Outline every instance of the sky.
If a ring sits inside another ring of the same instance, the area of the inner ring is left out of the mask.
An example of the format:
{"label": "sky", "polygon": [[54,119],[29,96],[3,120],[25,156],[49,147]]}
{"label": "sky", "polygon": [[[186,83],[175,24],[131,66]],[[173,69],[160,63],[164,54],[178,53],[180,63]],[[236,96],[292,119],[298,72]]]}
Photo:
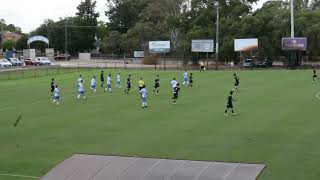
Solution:
{"label": "sky", "polygon": [[[0,19],[4,19],[7,24],[13,24],[21,28],[23,32],[27,33],[35,29],[44,22],[45,19],[59,20],[60,16],[61,17],[73,16],[77,11],[76,7],[80,4],[81,0],[0,0]],[[103,12],[107,9],[106,0],[97,0],[97,10],[100,14],[99,20],[107,21],[107,18]],[[261,7],[266,0],[260,0],[258,4],[254,5],[254,9]]]}

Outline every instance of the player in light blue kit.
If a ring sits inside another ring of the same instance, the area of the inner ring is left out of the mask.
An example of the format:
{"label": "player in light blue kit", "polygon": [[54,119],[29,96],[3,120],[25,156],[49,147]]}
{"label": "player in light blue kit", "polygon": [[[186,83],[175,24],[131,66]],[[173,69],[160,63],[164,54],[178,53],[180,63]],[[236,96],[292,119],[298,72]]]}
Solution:
{"label": "player in light blue kit", "polygon": [[121,77],[119,72],[116,77],[116,87],[121,88]]}
{"label": "player in light blue kit", "polygon": [[107,78],[107,88],[104,90],[105,92],[108,91],[111,93],[112,92],[111,83],[112,83],[111,80],[112,82],[111,75],[110,73]]}
{"label": "player in light blue kit", "polygon": [[91,89],[95,94],[96,90],[96,77],[94,76],[91,81]]}
{"label": "player in light blue kit", "polygon": [[58,87],[58,85],[56,85],[54,90],[53,93],[54,94],[53,97],[53,103],[57,103],[55,104],[59,105],[60,97],[60,93]]}
{"label": "player in light blue kit", "polygon": [[146,88],[145,84],[141,90],[140,89],[142,104],[142,108],[147,108],[148,107],[147,104],[147,95],[148,93],[146,89]]}
{"label": "player in light blue kit", "polygon": [[83,82],[82,80],[81,80],[78,85],[78,98],[79,100],[82,95],[83,99],[85,99],[84,89]]}
{"label": "player in light blue kit", "polygon": [[82,81],[83,81],[82,75],[79,75],[78,81],[77,79],[78,84]]}
{"label": "player in light blue kit", "polygon": [[183,75],[184,79],[183,85],[186,86],[189,84],[188,77],[188,73],[186,69]]}

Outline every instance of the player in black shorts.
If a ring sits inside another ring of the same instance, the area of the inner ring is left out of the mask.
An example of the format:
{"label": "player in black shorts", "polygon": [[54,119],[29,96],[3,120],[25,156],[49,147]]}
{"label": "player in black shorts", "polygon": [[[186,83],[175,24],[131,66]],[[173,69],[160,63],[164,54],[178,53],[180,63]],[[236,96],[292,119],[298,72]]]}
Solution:
{"label": "player in black shorts", "polygon": [[51,83],[50,87],[51,85],[51,96],[53,96],[53,93],[55,88],[55,84],[54,80],[55,82],[54,78],[52,78]]}
{"label": "player in black shorts", "polygon": [[154,90],[153,91],[154,95],[158,95],[159,94],[160,82],[159,76],[158,74],[155,80]]}
{"label": "player in black shorts", "polygon": [[235,82],[234,85],[236,90],[238,91],[239,83],[240,85],[240,80],[238,76],[234,73],[233,75],[234,77]]}
{"label": "player in black shorts", "polygon": [[318,77],[316,70],[314,68],[313,73],[313,82],[317,82],[315,81],[319,78]]}
{"label": "player in black shorts", "polygon": [[104,71],[102,69],[100,76],[101,86],[103,89],[105,79],[104,76]]}
{"label": "player in black shorts", "polygon": [[189,80],[189,87],[193,87],[193,73],[190,73]]}
{"label": "player in black shorts", "polygon": [[125,93],[129,94],[131,87],[131,76],[130,73],[127,79],[127,90],[126,88]]}
{"label": "player in black shorts", "polygon": [[180,89],[179,84],[178,82],[175,88],[174,86],[173,92],[173,96],[172,101],[173,99],[173,104],[176,104],[176,102],[178,98],[179,93]]}
{"label": "player in black shorts", "polygon": [[230,93],[227,99],[227,104],[226,108],[227,108],[225,111],[225,116],[227,116],[228,110],[231,110],[233,116],[234,115],[235,115],[233,107],[233,100],[234,102],[233,95],[233,91],[230,91]]}

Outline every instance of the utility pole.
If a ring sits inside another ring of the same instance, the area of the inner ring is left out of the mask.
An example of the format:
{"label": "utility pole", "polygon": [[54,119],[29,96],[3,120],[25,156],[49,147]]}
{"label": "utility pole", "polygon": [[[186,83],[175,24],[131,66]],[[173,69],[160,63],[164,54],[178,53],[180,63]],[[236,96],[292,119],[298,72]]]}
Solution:
{"label": "utility pole", "polygon": [[65,20],[65,59],[67,62],[68,58],[68,39],[67,24],[67,17]]}
{"label": "utility pole", "polygon": [[216,49],[215,58],[216,62],[215,65],[215,69],[218,70],[219,53],[219,2],[217,2],[216,7],[217,14],[216,15]]}
{"label": "utility pole", "polygon": [[4,36],[3,37],[4,32],[3,27],[4,29],[4,21],[5,23],[4,19],[0,19],[1,25],[1,44],[3,44],[3,40]]}
{"label": "utility pole", "polygon": [[295,34],[294,29],[294,0],[291,0],[291,38],[294,38]]}

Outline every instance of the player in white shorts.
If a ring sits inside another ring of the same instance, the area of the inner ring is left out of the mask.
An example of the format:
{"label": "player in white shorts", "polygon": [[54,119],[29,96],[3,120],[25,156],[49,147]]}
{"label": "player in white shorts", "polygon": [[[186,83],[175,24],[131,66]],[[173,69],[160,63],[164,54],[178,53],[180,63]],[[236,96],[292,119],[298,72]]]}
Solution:
{"label": "player in white shorts", "polygon": [[96,77],[94,76],[91,81],[91,89],[95,94],[96,90]]}

